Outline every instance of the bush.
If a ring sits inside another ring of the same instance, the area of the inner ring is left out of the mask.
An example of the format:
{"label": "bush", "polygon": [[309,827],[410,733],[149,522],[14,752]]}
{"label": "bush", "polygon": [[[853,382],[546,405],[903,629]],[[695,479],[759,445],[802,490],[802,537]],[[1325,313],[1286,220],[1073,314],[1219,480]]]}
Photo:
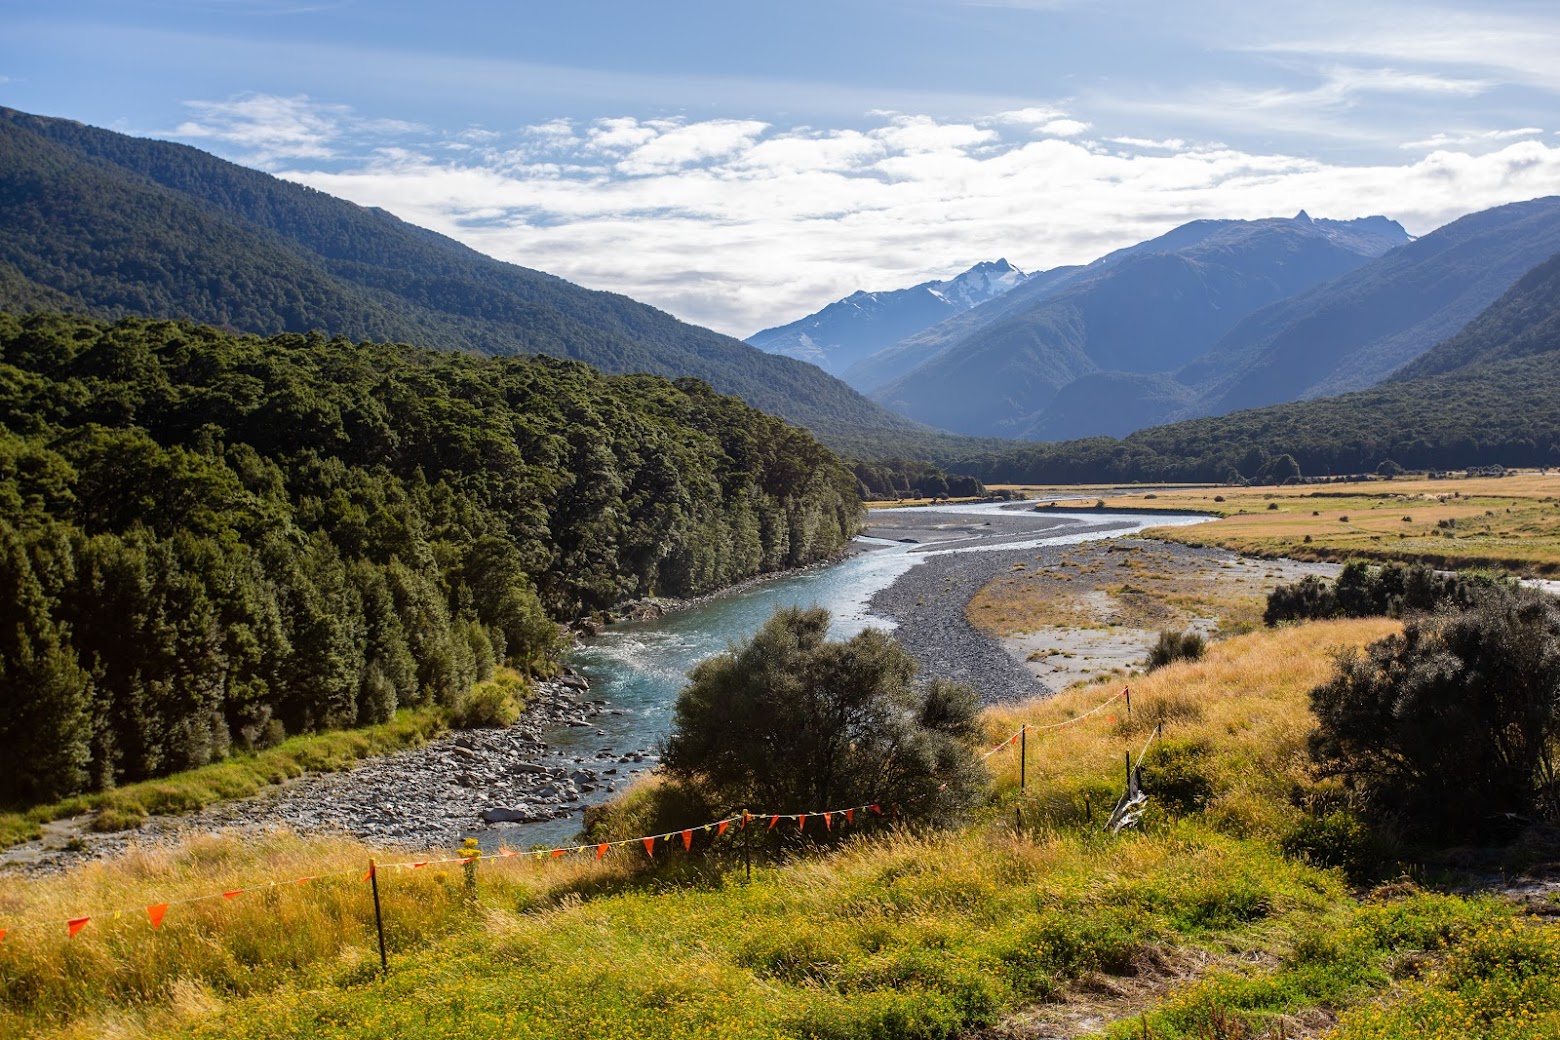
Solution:
{"label": "bush", "polygon": [[526,683],[518,674],[506,669],[496,673],[492,679],[475,684],[451,714],[451,724],[457,728],[503,728],[513,725],[518,719],[529,694]]}
{"label": "bush", "polygon": [[1518,817],[1558,814],[1554,757],[1560,729],[1560,606],[1547,596],[1525,590],[1492,588],[1482,591],[1474,608],[1408,623],[1403,633],[1371,644],[1363,655],[1352,651],[1340,655],[1335,678],[1311,691],[1311,704],[1320,724],[1310,741],[1311,754],[1323,775],[1341,778],[1375,817],[1401,815],[1405,828],[1424,837],[1442,838],[1491,832]]}
{"label": "bush", "polygon": [[970,747],[980,739],[977,697],[969,687],[936,680],[918,689],[911,684],[917,666],[909,653],[882,631],[869,629],[844,642],[827,641],[828,611],[781,609],[749,642],[699,664],[678,699],[663,765],[671,777],[700,791],[711,806],[782,812],[827,810],[871,803],[896,806],[909,820],[941,820],[972,801],[986,777]]}
{"label": "bush", "polygon": [[1181,660],[1199,661],[1206,653],[1206,640],[1195,631],[1177,632],[1165,630],[1160,632],[1157,643],[1150,651],[1147,664],[1150,671]]}

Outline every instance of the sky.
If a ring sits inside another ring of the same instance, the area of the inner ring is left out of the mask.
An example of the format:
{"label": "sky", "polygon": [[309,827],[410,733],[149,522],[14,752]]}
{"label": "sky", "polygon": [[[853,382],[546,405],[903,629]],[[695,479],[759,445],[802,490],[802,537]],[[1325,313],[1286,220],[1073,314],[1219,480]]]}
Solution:
{"label": "sky", "polygon": [[0,105],[184,143],[440,231],[490,255],[654,304],[682,318],[739,336],[793,320],[853,291],[896,289],[1002,257],[1028,271],[1086,261],[1198,218],[1391,216],[1416,236],[1480,208],[1560,192],[1560,5],[1513,0],[1455,3],[1354,0],[1350,3],[1093,0],[660,0],[489,0],[8,0],[0,14]]}

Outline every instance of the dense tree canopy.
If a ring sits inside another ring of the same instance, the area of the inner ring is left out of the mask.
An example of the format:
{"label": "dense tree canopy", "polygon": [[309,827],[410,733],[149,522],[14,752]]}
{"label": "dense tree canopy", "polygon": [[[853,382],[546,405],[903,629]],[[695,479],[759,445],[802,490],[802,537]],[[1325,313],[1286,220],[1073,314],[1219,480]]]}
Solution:
{"label": "dense tree canopy", "polygon": [[381,721],[401,705],[458,705],[473,682],[497,661],[543,667],[559,647],[555,621],[644,594],[699,594],[759,573],[815,562],[840,550],[860,525],[855,477],[811,436],[691,380],[602,375],[581,364],[545,358],[492,359],[297,334],[257,339],[184,323],[128,320],[112,325],[77,318],[0,316],[0,568],[8,614],[0,618],[0,744],[38,768],[0,774],[0,800],[24,801],[168,773],[297,732]]}

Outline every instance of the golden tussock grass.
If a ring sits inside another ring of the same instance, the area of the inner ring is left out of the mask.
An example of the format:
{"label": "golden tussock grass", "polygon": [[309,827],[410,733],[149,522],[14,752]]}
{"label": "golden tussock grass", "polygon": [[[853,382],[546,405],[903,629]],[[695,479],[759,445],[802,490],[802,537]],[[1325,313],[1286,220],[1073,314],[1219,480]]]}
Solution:
{"label": "golden tussock grass", "polygon": [[[1083,811],[1081,799],[1087,792],[1096,811],[1121,792],[1126,752],[1135,758],[1162,720],[1165,747],[1187,749],[1204,761],[1200,768],[1211,785],[1208,815],[1238,832],[1271,831],[1296,810],[1289,804],[1292,787],[1309,784],[1306,737],[1314,727],[1307,692],[1332,675],[1334,650],[1358,647],[1398,630],[1399,623],[1384,619],[1362,619],[1264,630],[1211,645],[1202,661],[1178,663],[1129,680],[1109,679],[1047,698],[987,709],[987,733],[994,744],[1029,724],[1027,782],[1036,802],[1032,811],[1049,811],[1069,821]],[[1016,744],[987,760],[1000,790],[1012,793],[1020,780]],[[1047,729],[1091,711],[1124,686],[1131,686],[1131,716],[1120,699],[1099,715],[1061,728]],[[1154,768],[1155,756],[1151,753],[1146,768]]]}
{"label": "golden tussock grass", "polygon": [[[1217,546],[1252,555],[1337,560],[1355,557],[1385,560],[1421,561],[1448,568],[1486,567],[1520,573],[1560,573],[1560,474],[1525,473],[1503,478],[1384,480],[1345,484],[1274,487],[1174,489],[1105,497],[1105,507],[1211,513],[1221,518],[1207,524],[1150,530],[1152,536],[1189,545]],[[1093,507],[1095,498],[1057,504],[1056,508]]]}

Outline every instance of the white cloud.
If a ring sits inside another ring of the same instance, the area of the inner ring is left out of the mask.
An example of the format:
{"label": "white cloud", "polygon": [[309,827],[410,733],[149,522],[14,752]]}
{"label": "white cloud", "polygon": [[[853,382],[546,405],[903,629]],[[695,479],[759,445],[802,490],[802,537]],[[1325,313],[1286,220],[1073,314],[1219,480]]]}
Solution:
{"label": "white cloud", "polygon": [[1058,109],[1039,107],[1030,107],[1002,112],[990,117],[989,122],[1000,124],[1033,125],[1041,125],[1055,119],[1064,117],[1066,113]]}
{"label": "white cloud", "polygon": [[646,174],[669,172],[688,165],[724,157],[751,147],[755,139],[769,125],[758,121],[717,119],[669,128],[638,145],[618,166],[625,173]]}
{"label": "white cloud", "polygon": [[1458,133],[1437,133],[1423,140],[1403,143],[1399,147],[1405,150],[1428,150],[1452,148],[1467,148],[1496,145],[1510,140],[1542,135],[1544,129],[1528,127],[1516,129],[1462,132]]}
{"label": "white cloud", "polygon": [[1052,120],[1038,127],[1038,132],[1061,137],[1074,137],[1082,134],[1092,127],[1090,123],[1066,118]]}
{"label": "white cloud", "polygon": [[222,101],[188,101],[184,103],[195,115],[167,133],[171,136],[186,139],[219,141],[243,149],[246,160],[267,168],[283,160],[335,158],[342,143],[420,132],[424,128],[413,122],[390,119],[370,119],[357,116],[350,106],[317,102],[304,95],[288,97],[260,94],[244,94]]}
{"label": "white cloud", "polygon": [[1085,261],[1196,218],[1289,215],[1303,207],[1316,216],[1343,218],[1385,213],[1419,235],[1471,210],[1550,193],[1560,180],[1560,146],[1533,140],[1484,140],[1469,152],[1449,140],[1423,158],[1368,164],[1327,163],[1316,158],[1143,138],[1033,137],[1021,122],[1004,137],[988,121],[952,122],[900,115],[866,129],[779,128],[751,121],[605,119],[547,134],[564,144],[541,155],[495,147],[436,160],[409,148],[329,171],[301,162],[286,176],[366,205],[377,205],[495,256],[640,298],[691,320],[739,335],[790,320],[856,289],[891,289],[952,273],[975,258],[1005,256],[1027,270]]}

